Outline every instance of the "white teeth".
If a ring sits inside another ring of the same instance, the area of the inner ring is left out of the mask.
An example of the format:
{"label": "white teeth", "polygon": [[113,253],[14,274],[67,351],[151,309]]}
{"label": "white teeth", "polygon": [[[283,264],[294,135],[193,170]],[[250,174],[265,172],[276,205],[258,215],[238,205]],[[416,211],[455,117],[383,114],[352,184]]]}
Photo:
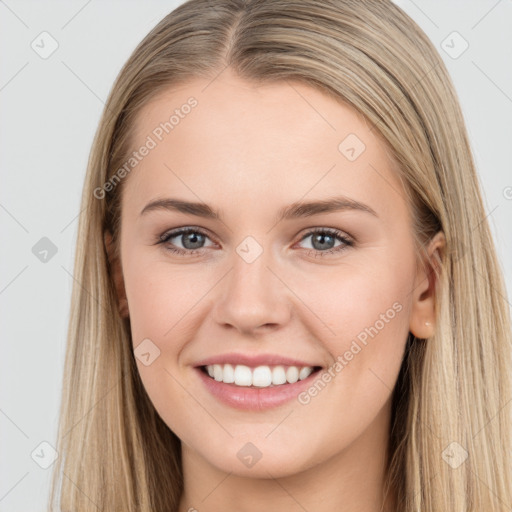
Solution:
{"label": "white teeth", "polygon": [[223,379],[223,370],[220,364],[214,364],[213,367],[213,374],[214,372],[213,378],[217,381],[222,381]]}
{"label": "white teeth", "polygon": [[262,388],[273,386],[282,385],[287,383],[292,384],[300,380],[307,378],[313,371],[313,367],[303,367],[289,366],[285,367],[280,365],[272,367],[263,365],[253,368],[244,365],[218,364],[206,366],[207,374],[217,381],[247,387],[252,386]]}
{"label": "white teeth", "polygon": [[234,372],[234,383],[239,386],[252,386],[252,373],[250,368],[246,366],[242,365],[236,365]]}
{"label": "white teeth", "polygon": [[267,366],[260,366],[255,368],[253,372],[252,379],[252,385],[258,387],[269,387],[272,383],[272,373],[271,369]]}
{"label": "white teeth", "polygon": [[299,377],[299,371],[297,367],[291,366],[287,368],[286,375],[287,382],[291,384],[297,382]]}
{"label": "white teeth", "polygon": [[286,374],[285,370],[283,366],[277,366],[273,368],[272,373],[272,380],[273,384],[278,385],[280,385],[286,383]]}
{"label": "white teeth", "polygon": [[232,365],[230,364],[225,364],[223,368],[223,377],[222,379],[224,383],[233,383],[235,382],[234,369]]}
{"label": "white teeth", "polygon": [[312,368],[310,367],[302,367],[299,373],[299,380],[302,380],[308,377],[312,372]]}

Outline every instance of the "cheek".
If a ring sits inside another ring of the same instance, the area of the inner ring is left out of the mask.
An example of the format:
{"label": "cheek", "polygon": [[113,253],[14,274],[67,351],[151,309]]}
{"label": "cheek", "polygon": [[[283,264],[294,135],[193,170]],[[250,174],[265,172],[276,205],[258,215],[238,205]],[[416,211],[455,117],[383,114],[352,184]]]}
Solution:
{"label": "cheek", "polygon": [[[189,376],[179,364],[180,355],[189,342],[194,339],[201,319],[197,317],[204,303],[201,300],[214,285],[215,280],[206,269],[199,272],[190,265],[182,268],[162,262],[143,263],[139,260],[127,258],[124,263],[125,285],[130,313],[130,325],[137,366],[143,384],[151,401],[165,422],[184,440],[188,439],[188,427],[195,424],[199,415],[197,410],[190,406],[190,395],[186,390],[190,386]],[[136,354],[150,352],[150,361],[148,365]],[[148,340],[156,345],[157,350]]]}
{"label": "cheek", "polygon": [[303,428],[313,428],[313,419],[322,417],[326,425],[341,425],[340,430],[326,428],[321,446],[315,447],[320,454],[324,444],[338,446],[351,442],[371,423],[390,397],[399,372],[408,333],[409,297],[412,269],[409,261],[391,260],[374,258],[372,265],[344,267],[332,272],[330,280],[310,281],[307,288],[303,288],[302,293],[309,288],[308,305],[322,319],[315,322],[315,334],[333,359],[323,382],[316,383],[298,398],[304,409],[304,414],[300,415]]}
{"label": "cheek", "polygon": [[339,362],[333,369],[333,374],[341,377],[332,379],[334,389],[341,393],[350,388],[354,401],[364,397],[374,403],[381,402],[393,387],[399,370],[409,330],[410,293],[413,276],[413,261],[399,255],[391,255],[387,257],[373,257],[370,264],[340,266],[337,270],[331,269],[329,279],[310,281],[303,289],[303,293],[309,290],[307,304],[318,316],[316,336],[328,350],[332,358],[332,363]]}
{"label": "cheek", "polygon": [[364,342],[365,336],[370,337],[369,331],[375,335],[374,327],[383,334],[382,338],[392,338],[399,332],[407,332],[408,320],[407,311],[409,307],[411,284],[413,280],[412,266],[409,260],[389,257],[375,258],[368,258],[371,262],[347,265],[342,265],[338,268],[333,267],[324,273],[324,277],[317,275],[309,277],[304,284],[294,283],[295,288],[301,286],[301,296],[307,297],[306,304],[311,310],[318,313],[318,322],[324,323],[324,333],[331,333],[327,337],[333,340],[333,353],[347,348],[346,342],[356,338]]}
{"label": "cheek", "polygon": [[[206,295],[213,282],[207,271],[192,271],[192,265],[185,269],[179,269],[174,266],[158,263],[132,268],[129,263],[125,267],[125,284],[130,313],[130,320],[134,345],[146,338],[153,338],[163,344],[170,339],[178,340],[177,333],[183,332],[188,320],[194,313],[194,307],[197,303],[200,308],[200,299]],[[173,347],[177,349],[177,345],[173,342]]]}

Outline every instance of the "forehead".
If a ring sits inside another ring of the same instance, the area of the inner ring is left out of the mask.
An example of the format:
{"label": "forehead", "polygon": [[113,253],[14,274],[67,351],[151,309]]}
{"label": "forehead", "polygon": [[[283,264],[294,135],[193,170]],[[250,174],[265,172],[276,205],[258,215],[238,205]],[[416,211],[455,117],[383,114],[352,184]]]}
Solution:
{"label": "forehead", "polygon": [[233,194],[257,205],[264,197],[270,204],[296,201],[305,195],[323,196],[340,192],[373,202],[383,210],[400,200],[406,200],[394,169],[394,163],[383,142],[362,115],[346,104],[309,85],[294,81],[254,84],[225,71],[214,80],[196,79],[161,92],[140,111],[134,128],[133,147],[135,151],[144,145],[153,146],[130,173],[127,195],[140,204],[145,201],[168,190],[180,192],[191,198],[191,192],[202,199],[210,198],[214,190],[217,198],[234,199]]}

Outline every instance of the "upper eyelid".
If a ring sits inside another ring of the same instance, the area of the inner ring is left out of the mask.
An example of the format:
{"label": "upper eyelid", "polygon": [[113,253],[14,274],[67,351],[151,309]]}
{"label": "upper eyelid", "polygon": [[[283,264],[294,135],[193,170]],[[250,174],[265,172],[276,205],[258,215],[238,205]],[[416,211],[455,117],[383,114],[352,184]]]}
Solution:
{"label": "upper eyelid", "polygon": [[212,238],[208,231],[203,228],[198,227],[194,226],[183,226],[185,227],[171,229],[164,232],[159,236],[160,239],[167,238],[172,238],[180,235],[187,232],[197,232],[209,237]]}
{"label": "upper eyelid", "polygon": [[[170,239],[181,236],[189,232],[196,232],[201,234],[212,241],[213,243],[219,245],[215,238],[210,235],[206,229],[193,226],[185,226],[183,227],[169,230],[158,236],[157,244],[168,244]],[[183,249],[178,247],[178,251],[183,251],[191,253],[207,248],[208,247],[203,247],[196,249]]]}

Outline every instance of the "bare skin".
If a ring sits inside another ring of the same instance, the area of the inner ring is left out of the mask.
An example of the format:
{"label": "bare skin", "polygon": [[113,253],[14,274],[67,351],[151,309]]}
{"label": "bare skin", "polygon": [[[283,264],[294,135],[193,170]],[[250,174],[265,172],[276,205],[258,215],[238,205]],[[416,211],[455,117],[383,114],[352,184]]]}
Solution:
{"label": "bare skin", "polygon": [[[159,415],[181,440],[185,486],[179,510],[259,512],[263,510],[369,512],[392,511],[397,497],[392,493],[385,497],[383,491],[391,409],[390,395],[396,381],[409,331],[423,339],[433,334],[435,284],[431,275],[416,265],[409,205],[383,144],[360,115],[347,106],[302,83],[286,83],[258,86],[240,79],[227,69],[212,84],[200,79],[164,92],[144,107],[136,126],[133,148],[139,148],[172,111],[193,96],[198,102],[125,179],[122,203],[121,262],[115,262],[121,314],[130,317],[134,349],[148,337],[161,354],[147,366],[136,360],[142,381]],[[306,403],[294,399],[279,407],[258,411],[242,411],[223,404],[206,389],[194,367],[200,359],[230,352],[246,354],[277,354],[313,362],[327,370],[341,356],[347,363],[322,390]],[[347,209],[276,221],[281,209],[293,203],[326,200],[340,196],[362,203],[375,212]],[[156,209],[140,213],[149,202],[165,197],[207,204],[220,212],[221,220],[165,209]],[[250,235],[263,252],[249,264],[236,249]],[[249,442],[262,454],[257,463],[248,468],[236,455]],[[189,225],[201,229],[195,239],[179,234],[157,245],[160,235]],[[354,153],[339,144],[353,133],[366,147],[353,161]],[[333,229],[352,242],[351,246],[334,234],[320,245],[311,230]],[[344,355],[371,325],[375,331],[352,357]],[[428,248],[429,256],[444,244],[443,235],[436,236]],[[202,247],[191,250],[189,243],[204,234]],[[172,253],[168,247],[180,248],[185,254]]]}

